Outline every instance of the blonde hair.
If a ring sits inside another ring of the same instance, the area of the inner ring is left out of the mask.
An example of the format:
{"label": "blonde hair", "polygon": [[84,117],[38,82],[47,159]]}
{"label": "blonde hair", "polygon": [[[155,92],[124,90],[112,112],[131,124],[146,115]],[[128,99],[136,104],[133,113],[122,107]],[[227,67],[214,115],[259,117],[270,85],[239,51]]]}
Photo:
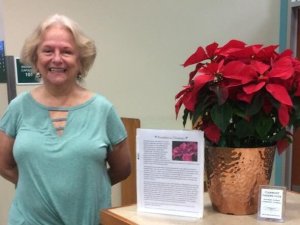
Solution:
{"label": "blonde hair", "polygon": [[21,51],[20,59],[23,64],[26,64],[31,66],[34,72],[38,72],[36,67],[37,59],[37,49],[41,42],[41,38],[45,31],[49,28],[53,26],[59,25],[69,30],[74,38],[75,43],[79,50],[79,60],[81,64],[80,69],[81,67],[80,75],[83,77],[87,76],[89,70],[93,64],[96,56],[96,47],[93,40],[87,37],[81,30],[78,24],[66,16],[62,15],[54,14],[56,15],[51,16],[37,26],[37,27],[29,37],[25,41],[23,47]]}

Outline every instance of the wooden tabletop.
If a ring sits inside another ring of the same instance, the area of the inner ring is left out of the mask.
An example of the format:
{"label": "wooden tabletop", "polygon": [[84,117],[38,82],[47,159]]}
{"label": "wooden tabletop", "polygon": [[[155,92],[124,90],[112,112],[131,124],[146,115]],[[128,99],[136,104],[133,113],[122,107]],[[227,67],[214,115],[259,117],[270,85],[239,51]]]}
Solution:
{"label": "wooden tabletop", "polygon": [[[273,225],[278,223],[257,220],[257,215],[245,215],[241,216],[221,214],[213,210],[207,192],[204,195],[204,214],[203,218],[195,218],[175,216],[166,215],[160,214],[146,213],[137,211],[137,207],[136,204],[127,206],[107,209],[101,212],[102,225],[217,225],[215,224],[225,225]],[[285,220],[284,225],[300,225],[300,194],[298,193],[288,191],[286,199],[286,207]]]}

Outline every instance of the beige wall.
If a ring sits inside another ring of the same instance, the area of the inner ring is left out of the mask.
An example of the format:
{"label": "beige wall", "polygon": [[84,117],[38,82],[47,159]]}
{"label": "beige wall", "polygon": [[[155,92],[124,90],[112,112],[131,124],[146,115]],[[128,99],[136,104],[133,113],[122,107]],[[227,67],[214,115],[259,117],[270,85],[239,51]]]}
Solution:
{"label": "beige wall", "polygon": [[[147,128],[182,129],[181,120],[175,121],[174,104],[174,96],[186,82],[189,69],[184,69],[180,66],[187,57],[195,50],[198,45],[205,45],[213,41],[224,43],[231,39],[236,38],[249,43],[277,44],[279,35],[279,0],[177,0],[88,0],[84,1],[74,0],[53,0],[49,1],[33,0],[22,1],[18,0],[3,0],[6,49],[7,54],[18,56],[24,39],[36,24],[47,16],[56,13],[66,14],[76,20],[84,29],[87,34],[95,39],[98,49],[98,55],[95,64],[86,81],[87,87],[108,97],[115,104],[120,116],[140,118],[142,127]],[[9,204],[10,198],[6,193],[1,193],[0,204]],[[119,195],[114,193],[114,201],[117,205]],[[18,92],[31,87],[18,87]],[[4,220],[1,213],[0,224],[4,224]]]}
{"label": "beige wall", "polygon": [[0,83],[0,116],[2,115],[4,111],[7,106],[7,101],[8,103],[7,96],[7,88],[6,84],[4,84]]}

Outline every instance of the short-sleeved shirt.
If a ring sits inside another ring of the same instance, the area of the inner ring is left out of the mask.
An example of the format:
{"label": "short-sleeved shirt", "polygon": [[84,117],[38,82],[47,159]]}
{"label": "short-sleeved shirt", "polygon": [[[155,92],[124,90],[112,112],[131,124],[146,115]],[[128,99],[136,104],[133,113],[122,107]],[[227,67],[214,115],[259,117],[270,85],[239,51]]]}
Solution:
{"label": "short-sleeved shirt", "polygon": [[[18,167],[19,175],[15,196],[9,214],[9,224],[14,225],[99,225],[99,210],[111,206],[111,185],[107,170],[106,158],[108,152],[112,150],[112,146],[118,144],[126,138],[127,134],[123,124],[112,104],[103,96],[96,94],[83,104],[72,107],[63,108],[47,107],[34,100],[29,92],[25,92],[14,99],[9,105],[0,122],[0,129],[8,135],[14,138],[13,154]],[[68,115],[64,131],[61,136],[58,135],[48,113],[53,110],[68,110]]]}

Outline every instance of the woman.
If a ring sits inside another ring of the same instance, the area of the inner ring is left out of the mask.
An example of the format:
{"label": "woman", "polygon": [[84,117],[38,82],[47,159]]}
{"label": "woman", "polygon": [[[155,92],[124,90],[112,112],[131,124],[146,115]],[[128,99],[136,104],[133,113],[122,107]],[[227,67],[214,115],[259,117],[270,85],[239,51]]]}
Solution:
{"label": "woman", "polygon": [[54,15],[39,25],[29,38],[25,42],[21,55],[21,62],[30,65],[41,77],[43,81],[42,85],[20,95],[11,102],[0,122],[0,172],[2,176],[16,185],[16,195],[11,207],[9,215],[9,224],[14,225],[80,225],[94,225],[99,224],[99,210],[110,206],[112,185],[126,178],[130,172],[130,162],[126,131],[112,104],[102,96],[91,92],[80,86],[78,80],[85,76],[93,63],[96,55],[96,50],[93,42],[81,32],[76,23],[64,16]]}

